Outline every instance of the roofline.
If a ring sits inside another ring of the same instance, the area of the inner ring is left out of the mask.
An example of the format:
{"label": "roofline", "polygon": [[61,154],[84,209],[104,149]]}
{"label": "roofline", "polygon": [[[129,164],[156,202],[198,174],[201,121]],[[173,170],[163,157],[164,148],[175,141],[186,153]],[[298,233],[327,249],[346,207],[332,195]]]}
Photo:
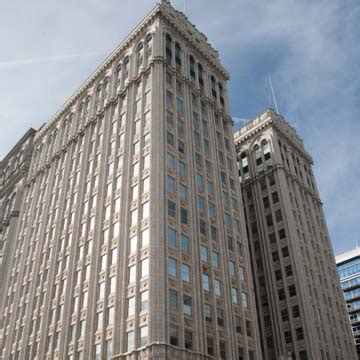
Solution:
{"label": "roofline", "polygon": [[336,256],[335,257],[336,264],[339,265],[343,264],[352,260],[359,257],[360,259],[360,247],[356,247],[356,248],[346,252],[340,254]]}
{"label": "roofline", "polygon": [[30,128],[20,139],[5,156],[1,162],[0,161],[1,165],[5,162],[15,153],[17,148],[23,143],[32,135],[33,135],[38,131],[33,128]]}

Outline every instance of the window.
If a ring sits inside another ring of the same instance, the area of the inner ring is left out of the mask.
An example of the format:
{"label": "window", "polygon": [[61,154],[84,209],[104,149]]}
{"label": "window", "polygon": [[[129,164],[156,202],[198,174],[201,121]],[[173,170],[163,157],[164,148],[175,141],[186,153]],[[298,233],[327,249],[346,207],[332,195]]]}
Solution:
{"label": "window", "polygon": [[167,234],[167,239],[168,245],[176,247],[177,245],[177,243],[176,230],[175,230],[172,228],[168,227]]}
{"label": "window", "polygon": [[240,266],[239,271],[239,276],[241,281],[244,281],[245,279],[245,268],[242,266]]}
{"label": "window", "polygon": [[144,247],[148,245],[149,243],[149,229],[146,229],[141,232],[141,246]]}
{"label": "window", "polygon": [[115,318],[114,311],[114,306],[112,306],[108,308],[107,317],[107,324],[109,325],[113,325],[114,323],[114,316]]}
{"label": "window", "polygon": [[221,296],[221,281],[217,279],[215,279],[214,282],[215,295],[217,296]]}
{"label": "window", "polygon": [[173,290],[174,289],[169,289],[169,306],[171,310],[177,310],[178,308],[178,296],[177,291]]}
{"label": "window", "polygon": [[274,204],[278,203],[279,201],[279,199],[277,191],[276,191],[272,193],[272,200]]}
{"label": "window", "polygon": [[187,264],[182,264],[182,280],[186,282],[190,282],[190,266],[186,265]]}
{"label": "window", "polygon": [[128,299],[128,316],[134,316],[135,314],[135,296],[134,296]]}
{"label": "window", "polygon": [[188,222],[188,213],[186,209],[182,208],[180,210],[180,219],[182,224],[187,224]]}
{"label": "window", "polygon": [[203,274],[202,277],[202,286],[204,291],[206,292],[210,292],[210,285],[209,276],[207,274]]}
{"label": "window", "polygon": [[289,320],[289,316],[288,311],[287,309],[282,309],[284,310],[281,310],[282,321],[284,321],[284,322]]}
{"label": "window", "polygon": [[216,252],[212,252],[211,257],[211,263],[213,268],[218,268],[219,266],[219,254]]}
{"label": "window", "polygon": [[200,255],[201,261],[206,262],[208,261],[208,251],[207,247],[201,246],[200,249]]}
{"label": "window", "polygon": [[176,346],[178,346],[178,328],[176,326],[172,325],[170,325],[169,328],[170,344]]}
{"label": "window", "polygon": [[169,200],[168,201],[168,216],[175,217],[176,217],[176,205],[173,201]]}
{"label": "window", "polygon": [[285,335],[285,339],[286,343],[287,344],[292,342],[292,336],[291,331],[286,331],[284,335]]}
{"label": "window", "polygon": [[183,101],[181,99],[177,98],[176,101],[176,110],[178,114],[183,114]]}
{"label": "window", "polygon": [[184,253],[189,253],[190,249],[189,244],[189,238],[185,235],[182,234],[181,237],[181,248]]}
{"label": "window", "polygon": [[224,324],[224,313],[223,309],[219,308],[217,308],[217,321],[218,325],[223,326]]}
{"label": "window", "polygon": [[229,261],[228,265],[229,267],[229,274],[231,277],[235,277],[236,273],[235,268],[235,263],[233,261]]}
{"label": "window", "polygon": [[234,288],[232,288],[231,291],[232,303],[234,304],[238,304],[238,289]]}
{"label": "window", "polygon": [[129,331],[127,334],[127,351],[131,351],[135,349],[135,332],[133,331]]}
{"label": "window", "polygon": [[147,290],[143,292],[140,295],[140,311],[146,311],[148,308],[148,292]]}
{"label": "window", "polygon": [[148,339],[148,326],[144,326],[140,328],[140,346],[142,347],[147,345]]}
{"label": "window", "polygon": [[248,308],[248,294],[246,292],[242,292],[242,305],[245,310],[249,309]]}
{"label": "window", "polygon": [[281,209],[277,209],[279,210],[276,210],[275,214],[276,220],[277,222],[281,222],[282,220],[282,216]]}
{"label": "window", "polygon": [[149,259],[147,258],[141,261],[141,278],[147,277],[149,273]]}
{"label": "window", "polygon": [[295,285],[291,285],[288,287],[289,293],[289,294],[291,297],[296,296],[296,289]]}
{"label": "window", "polygon": [[131,238],[130,239],[130,254],[136,253],[137,249],[137,237],[135,236]]}
{"label": "window", "polygon": [[212,310],[211,305],[207,304],[205,304],[205,320],[211,322],[212,320]]}
{"label": "window", "polygon": [[172,276],[177,277],[177,261],[175,259],[171,258],[169,258],[168,261],[168,274]]}
{"label": "window", "polygon": [[191,331],[189,331],[185,330],[184,339],[185,348],[189,349],[193,349],[192,348],[193,335]]}
{"label": "window", "polygon": [[173,106],[173,95],[170,91],[166,91],[166,106],[171,107]]}
{"label": "window", "polygon": [[184,178],[186,175],[186,169],[185,164],[181,161],[179,161],[178,166],[178,171],[181,178]]}
{"label": "window", "polygon": [[239,316],[235,316],[235,321],[236,331],[237,333],[241,333],[241,327],[242,329],[241,322],[241,318]]}
{"label": "window", "polygon": [[183,296],[183,313],[186,315],[191,315],[192,311],[192,301],[191,297],[185,294]]}
{"label": "window", "polygon": [[169,175],[167,177],[167,188],[168,192],[174,192],[176,191],[176,187],[175,178]]}
{"label": "window", "polygon": [[285,290],[282,288],[283,289],[279,289],[278,292],[278,297],[280,301],[284,300],[286,298],[285,294]]}
{"label": "window", "polygon": [[286,276],[288,277],[293,275],[292,269],[291,265],[287,265],[285,268]]}
{"label": "window", "polygon": [[282,248],[282,256],[284,257],[288,257],[289,255],[289,251],[287,246],[286,246]]}
{"label": "window", "polygon": [[168,131],[167,134],[167,144],[171,146],[174,146],[174,135],[172,133]]}
{"label": "window", "polygon": [[187,187],[185,185],[181,184],[179,184],[179,190],[180,198],[183,202],[184,201],[187,199]]}
{"label": "window", "polygon": [[136,266],[134,265],[129,267],[129,284],[131,284],[135,282],[136,280]]}
{"label": "window", "polygon": [[294,305],[292,309],[293,317],[296,318],[300,316],[300,312],[299,307],[297,304],[295,307]]}

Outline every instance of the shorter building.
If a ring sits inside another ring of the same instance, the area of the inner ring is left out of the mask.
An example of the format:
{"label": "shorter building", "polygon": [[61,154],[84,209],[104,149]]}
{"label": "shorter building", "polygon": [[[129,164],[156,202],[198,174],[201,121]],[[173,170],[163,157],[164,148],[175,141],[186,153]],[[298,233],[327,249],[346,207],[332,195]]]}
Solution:
{"label": "shorter building", "polygon": [[239,165],[239,172],[242,189],[253,272],[263,360],[295,359],[300,360],[348,360],[357,358],[351,332],[333,253],[320,198],[312,168],[313,162],[298,134],[282,116],[269,109],[237,131],[234,135]]}
{"label": "shorter building", "polygon": [[360,359],[360,247],[356,247],[356,248],[348,252],[336,256],[336,261],[342,289],[343,289],[350,320],[352,327],[355,342],[359,359]]}

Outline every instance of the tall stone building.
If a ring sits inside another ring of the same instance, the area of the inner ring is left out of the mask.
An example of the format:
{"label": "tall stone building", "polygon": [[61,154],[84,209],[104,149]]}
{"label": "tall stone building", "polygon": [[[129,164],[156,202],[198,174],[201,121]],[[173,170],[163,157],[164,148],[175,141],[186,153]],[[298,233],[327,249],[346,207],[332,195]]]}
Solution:
{"label": "tall stone building", "polygon": [[312,170],[312,161],[296,132],[282,117],[271,110],[268,110],[235,133],[235,144],[237,149],[241,180],[254,278],[262,350],[264,359],[270,360],[290,358],[300,360],[356,359],[355,350],[348,318],[336,268],[335,261],[319,195]]}
{"label": "tall stone building", "polygon": [[350,251],[337,255],[336,260],[338,272],[345,299],[350,321],[352,328],[354,340],[356,347],[359,360],[360,358],[360,248],[358,245],[356,248]]}
{"label": "tall stone building", "polygon": [[46,125],[35,134],[33,155],[25,189],[19,232],[16,236],[17,245],[3,304],[0,309],[2,334],[1,353],[3,359],[209,359],[213,358],[253,360],[261,358],[246,232],[226,88],[228,76],[215,51],[202,33],[166,1],[161,1],[143,20]]}

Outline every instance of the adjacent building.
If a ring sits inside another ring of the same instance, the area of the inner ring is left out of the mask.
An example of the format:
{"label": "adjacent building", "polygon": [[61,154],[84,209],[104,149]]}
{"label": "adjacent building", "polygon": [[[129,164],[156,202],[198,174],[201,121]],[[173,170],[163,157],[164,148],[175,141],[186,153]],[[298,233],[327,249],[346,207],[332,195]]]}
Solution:
{"label": "adjacent building", "polygon": [[340,278],[341,286],[343,290],[353,334],[358,356],[360,359],[360,248],[357,247],[353,250],[336,256],[336,260],[338,272]]}
{"label": "adjacent building", "polygon": [[235,141],[239,164],[241,181],[253,270],[263,358],[267,360],[290,359],[304,360],[308,359],[317,360],[340,359],[347,360],[357,358],[351,331],[321,202],[312,169],[312,160],[295,130],[278,114],[271,110],[267,110],[235,133]]}
{"label": "adjacent building", "polygon": [[253,360],[261,359],[260,345],[246,231],[226,87],[228,74],[221,64],[218,55],[201,32],[166,1],[161,1],[65,104],[33,137],[33,153],[25,184],[18,231],[6,237],[16,245],[1,309],[1,356],[5,359],[230,359]]}

